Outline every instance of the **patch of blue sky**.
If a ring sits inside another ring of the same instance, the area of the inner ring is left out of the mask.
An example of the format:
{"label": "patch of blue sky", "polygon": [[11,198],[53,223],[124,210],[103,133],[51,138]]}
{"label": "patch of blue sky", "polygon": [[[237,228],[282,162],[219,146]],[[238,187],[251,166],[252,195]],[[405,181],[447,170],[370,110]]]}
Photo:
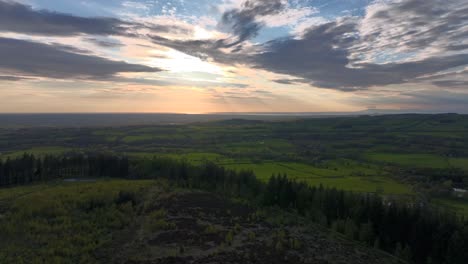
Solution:
{"label": "patch of blue sky", "polygon": [[171,10],[174,10],[176,16],[202,16],[216,13],[216,6],[222,2],[222,0],[199,0],[195,1],[191,0],[87,0],[83,1],[69,0],[28,0],[36,9],[45,9],[57,12],[72,14],[82,16],[114,16],[119,12],[130,12],[144,16],[166,15],[170,15]]}
{"label": "patch of blue sky", "polygon": [[71,14],[79,16],[113,16],[115,10],[121,6],[122,0],[88,0],[84,1],[68,0],[29,0],[33,7],[37,9],[43,9],[63,13]]}
{"label": "patch of blue sky", "polygon": [[372,61],[374,63],[379,64],[392,63],[399,62],[411,59],[418,55],[418,52],[401,52],[403,51],[395,52],[390,50],[386,50],[378,53],[373,56]]}
{"label": "patch of blue sky", "polygon": [[344,16],[344,15],[363,16],[365,13],[365,8],[374,0],[298,0],[299,4],[317,8],[319,11],[319,15],[329,19]]}
{"label": "patch of blue sky", "polygon": [[255,43],[264,43],[273,39],[281,38],[290,35],[291,29],[291,27],[285,26],[281,27],[277,27],[271,28],[266,27],[261,30],[260,31],[258,35],[252,40]]}
{"label": "patch of blue sky", "polygon": [[[192,17],[213,16],[217,15],[217,11],[216,6],[223,2],[220,0],[198,0],[196,1],[190,0],[133,0],[131,1],[122,1],[122,3],[126,2],[125,6],[130,6],[132,2],[134,3],[138,3],[138,6],[144,6],[148,7],[144,10],[140,8],[142,12],[145,12],[145,15],[155,16],[164,15],[173,15],[177,17]],[[131,11],[137,11],[138,7]]]}

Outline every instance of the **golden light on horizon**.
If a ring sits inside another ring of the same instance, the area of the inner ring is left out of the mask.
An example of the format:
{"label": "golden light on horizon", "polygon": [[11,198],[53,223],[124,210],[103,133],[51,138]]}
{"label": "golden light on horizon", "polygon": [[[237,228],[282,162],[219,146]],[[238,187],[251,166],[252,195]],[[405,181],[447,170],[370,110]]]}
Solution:
{"label": "golden light on horizon", "polygon": [[221,67],[209,62],[203,60],[172,49],[170,49],[164,52],[164,58],[155,58],[150,61],[150,65],[153,66],[162,68],[171,72],[202,72],[212,74],[216,74],[223,75],[224,73]]}

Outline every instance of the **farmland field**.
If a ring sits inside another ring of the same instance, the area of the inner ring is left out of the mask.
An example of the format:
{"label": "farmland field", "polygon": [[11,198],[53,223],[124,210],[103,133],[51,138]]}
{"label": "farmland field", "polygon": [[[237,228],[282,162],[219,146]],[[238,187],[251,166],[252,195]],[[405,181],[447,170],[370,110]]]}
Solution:
{"label": "farmland field", "polygon": [[457,199],[435,199],[433,203],[449,209],[450,211],[457,212],[462,214],[466,217],[468,217],[468,201],[461,200]]}
{"label": "farmland field", "polygon": [[375,161],[391,163],[409,167],[438,168],[446,168],[451,165],[456,167],[462,164],[464,162],[455,162],[451,163],[447,158],[432,154],[427,154],[413,153],[409,154],[393,153],[370,153],[365,156],[370,160]]}

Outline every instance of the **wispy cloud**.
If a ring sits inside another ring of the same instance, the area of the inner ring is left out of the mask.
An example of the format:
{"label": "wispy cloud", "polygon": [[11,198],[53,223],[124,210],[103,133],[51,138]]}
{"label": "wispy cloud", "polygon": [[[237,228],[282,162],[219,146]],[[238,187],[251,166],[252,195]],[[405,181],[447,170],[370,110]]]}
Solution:
{"label": "wispy cloud", "polygon": [[135,22],[122,20],[118,18],[102,17],[82,17],[74,15],[59,13],[46,10],[35,10],[30,6],[16,2],[0,0],[0,31],[17,33],[32,34],[54,36],[71,36],[83,34],[96,35],[107,35],[136,36],[139,30],[144,29],[154,32],[165,32],[178,31],[187,32],[176,25],[161,25]]}

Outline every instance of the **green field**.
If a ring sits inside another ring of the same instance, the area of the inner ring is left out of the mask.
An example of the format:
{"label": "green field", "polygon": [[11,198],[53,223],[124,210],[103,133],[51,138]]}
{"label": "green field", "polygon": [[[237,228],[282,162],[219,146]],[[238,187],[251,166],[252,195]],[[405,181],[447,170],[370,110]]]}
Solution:
{"label": "green field", "polygon": [[122,138],[123,142],[128,143],[132,143],[142,141],[147,141],[153,139],[153,136],[151,135],[138,135],[136,136],[126,136]]}
{"label": "green field", "polygon": [[278,163],[243,163],[223,165],[227,168],[235,170],[252,170],[260,179],[267,181],[273,175],[282,174],[286,174],[290,177],[317,186],[321,184],[328,187],[334,187],[340,189],[359,192],[373,192],[380,191],[386,194],[406,195],[413,193],[410,187],[406,185],[397,182],[388,177],[374,175],[374,176],[369,175],[355,176],[352,173],[348,174],[352,170],[348,168],[336,169],[338,170],[318,168],[305,164],[286,162]]}
{"label": "green field", "polygon": [[468,158],[449,158],[449,160],[450,166],[460,168],[465,170],[468,171]]}
{"label": "green field", "polygon": [[165,157],[178,160],[184,160],[193,164],[199,164],[203,163],[207,161],[220,162],[224,162],[228,159],[221,155],[216,153],[204,152],[181,153],[180,154],[172,153],[160,153],[140,152],[129,152],[128,155],[132,157],[147,158],[151,158],[156,156],[159,157]]}
{"label": "green field", "polygon": [[449,198],[446,199],[435,199],[434,198],[433,203],[444,208],[448,208],[448,209],[463,215],[468,218],[468,201],[466,200],[452,199],[447,199]]}
{"label": "green field", "polygon": [[36,156],[41,156],[49,154],[53,155],[60,154],[73,150],[70,148],[58,146],[44,146],[42,147],[36,147],[13,152],[0,155],[0,157],[8,157],[13,158],[21,156],[25,153],[32,154]]}
{"label": "green field", "polygon": [[434,168],[446,168],[450,166],[448,159],[444,157],[432,154],[420,154],[412,153],[408,154],[404,153],[369,153],[364,156],[368,159],[372,161],[391,163],[408,167]]}

